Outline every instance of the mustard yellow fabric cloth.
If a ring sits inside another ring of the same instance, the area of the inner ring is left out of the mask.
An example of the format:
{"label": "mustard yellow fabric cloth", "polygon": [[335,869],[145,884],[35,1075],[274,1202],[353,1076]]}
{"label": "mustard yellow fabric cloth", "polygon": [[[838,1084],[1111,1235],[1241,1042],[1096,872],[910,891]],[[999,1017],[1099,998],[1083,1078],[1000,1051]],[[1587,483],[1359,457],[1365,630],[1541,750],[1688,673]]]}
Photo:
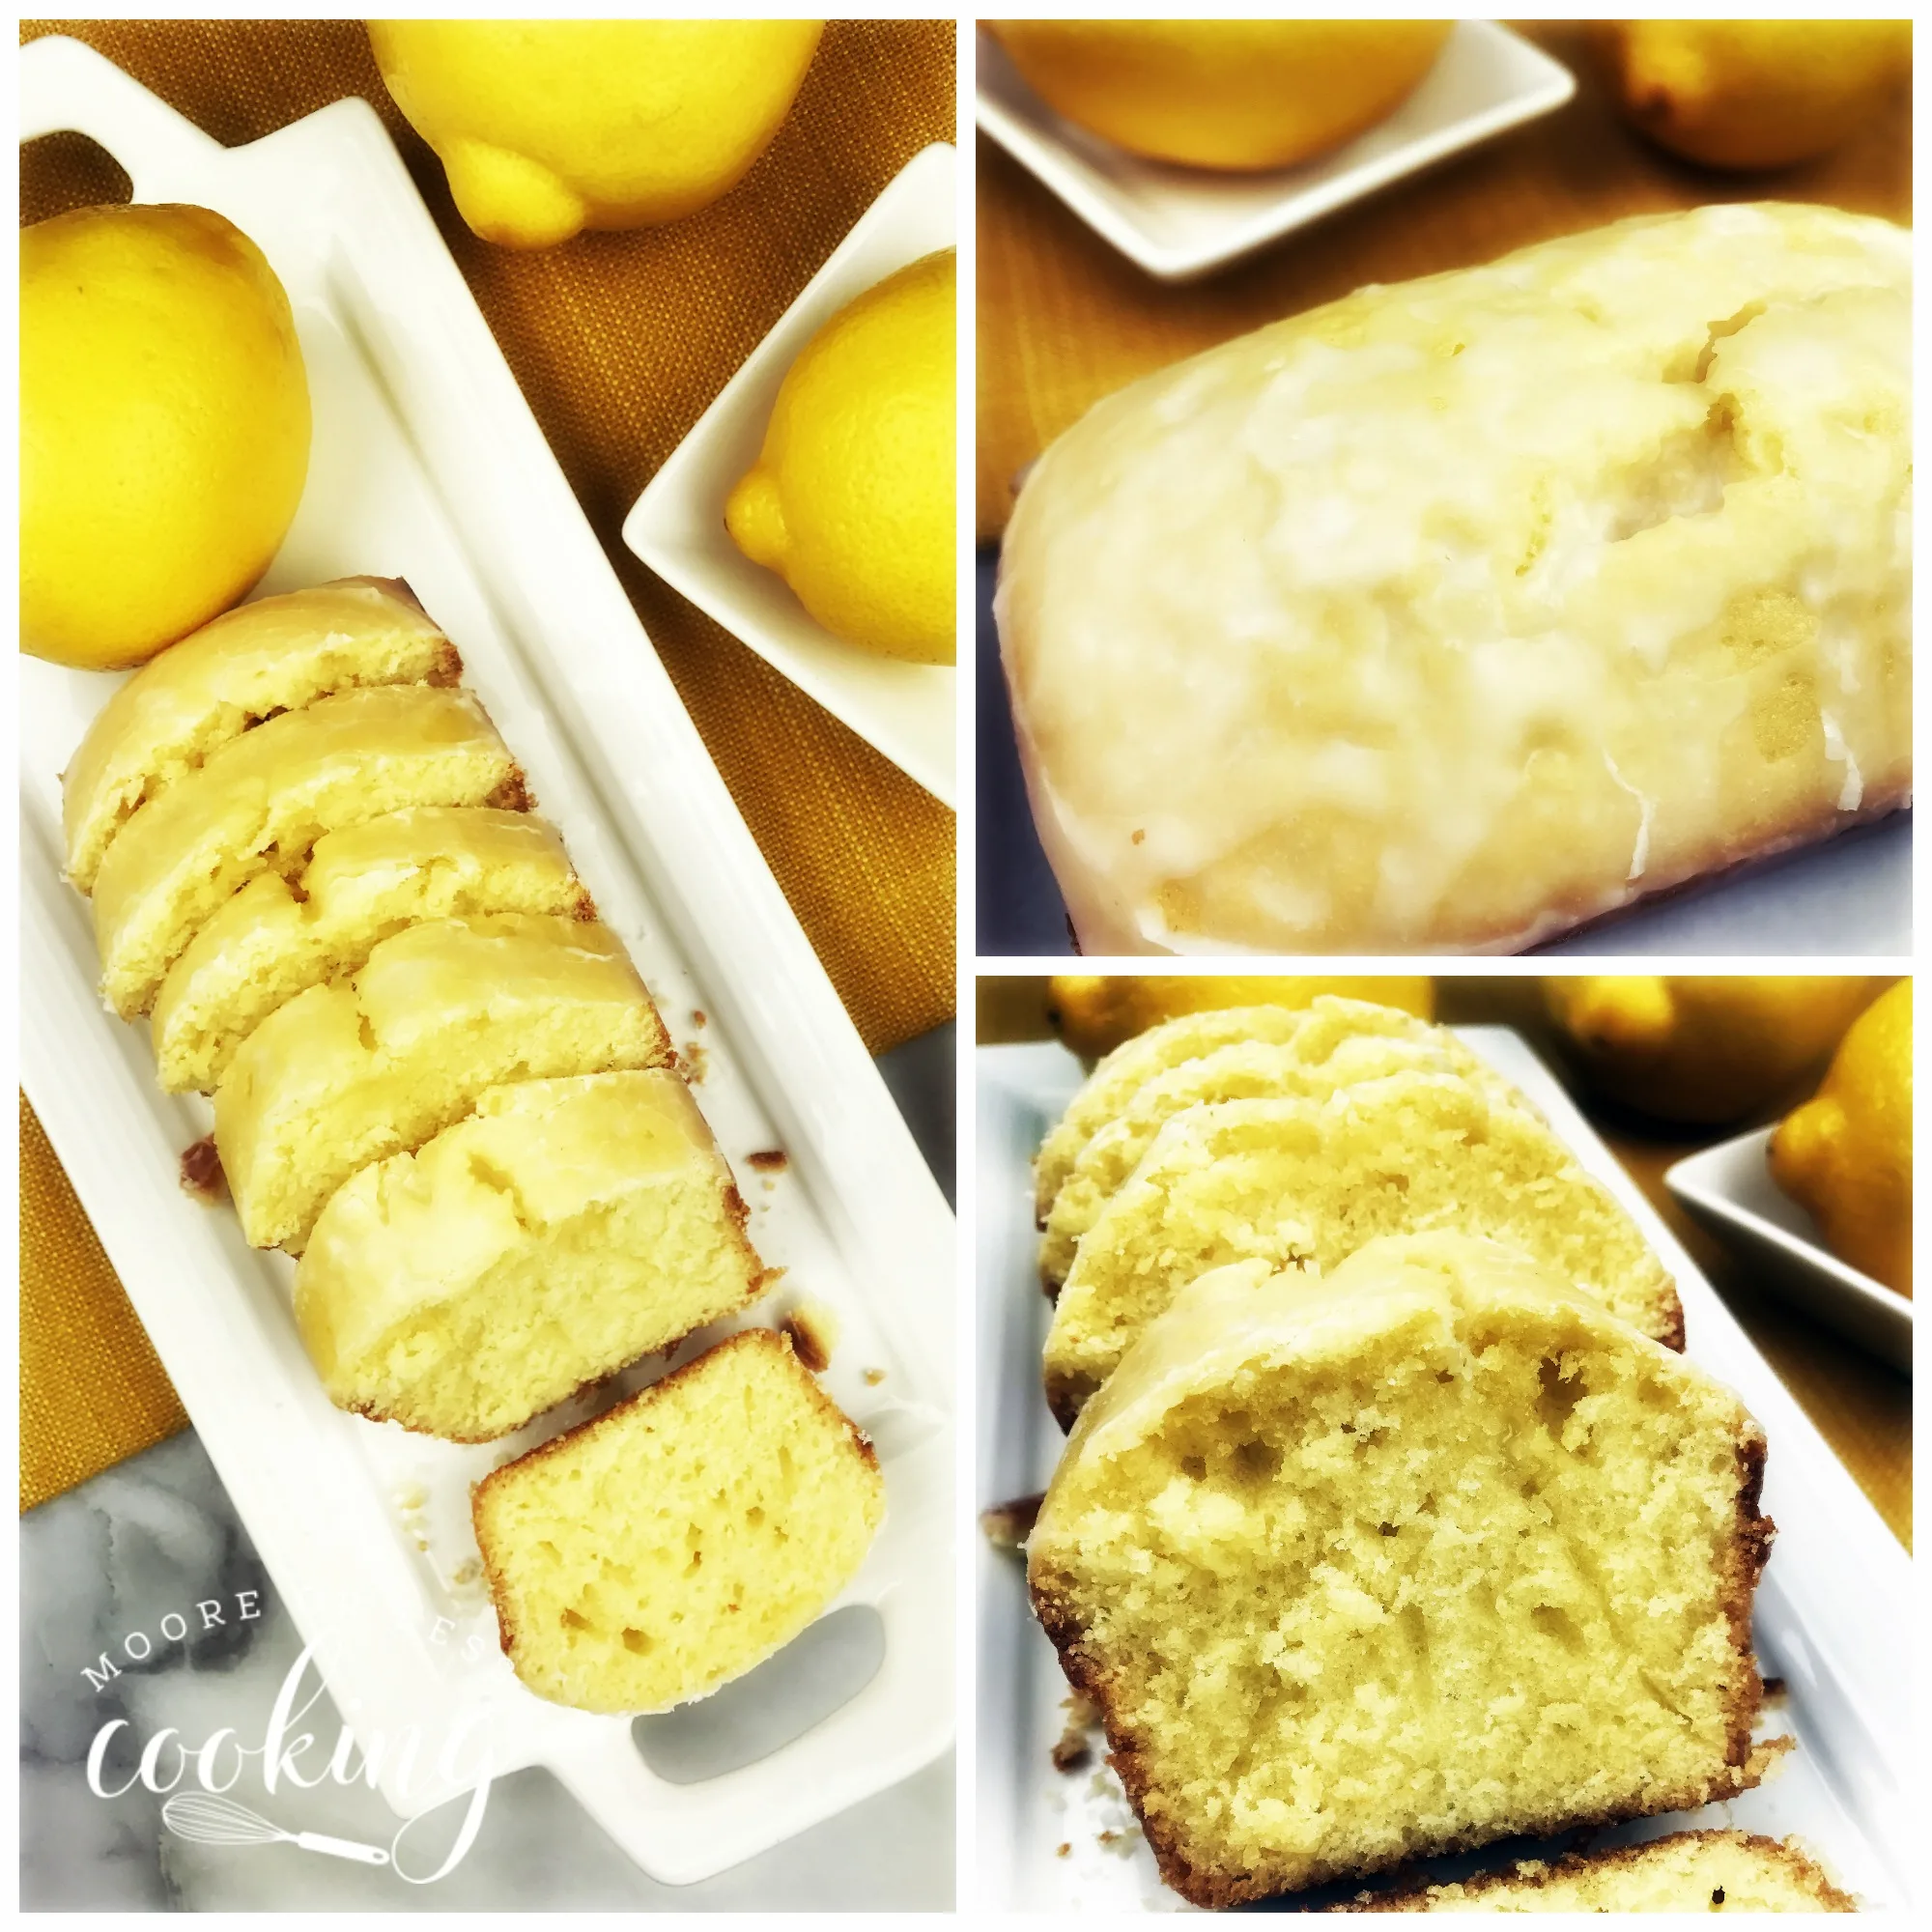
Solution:
{"label": "mustard yellow fabric cloth", "polygon": [[1519,246],[1633,214],[1739,199],[1811,200],[1910,221],[1910,103],[1902,98],[1844,147],[1815,162],[1768,174],[1728,177],[1677,161],[1631,130],[1618,117],[1594,67],[1588,26],[1563,22],[1521,29],[1578,75],[1577,96],[1557,113],[1343,210],[1227,272],[1177,288],[1153,281],[1104,242],[996,145],[981,135],[978,145],[978,528],[981,542],[996,542],[1010,511],[1015,479],[1039,451],[1099,399],[1153,369],[1375,282],[1391,282],[1484,262]]}
{"label": "mustard yellow fabric cloth", "polygon": [[[392,106],[357,21],[24,21],[22,41],[60,31],[89,43],[222,143],[244,144],[351,94],[380,112],[737,804],[869,1048],[879,1052],[950,1017],[954,1004],[954,816],[637,562],[620,543],[620,522],[646,482],[893,175],[923,145],[955,137],[954,28],[951,20],[832,22],[785,126],[744,182],[712,208],[665,229],[581,237],[554,251],[516,254],[477,241],[455,213],[439,162]],[[22,1102],[22,1508],[52,1494],[182,1426],[183,1415],[59,1168]],[[126,178],[86,141],[57,135],[21,148],[22,222],[128,193]]]}
{"label": "mustard yellow fabric cloth", "polygon": [[28,1509],[185,1427],[187,1417],[24,1096],[20,1101],[20,1509]]}

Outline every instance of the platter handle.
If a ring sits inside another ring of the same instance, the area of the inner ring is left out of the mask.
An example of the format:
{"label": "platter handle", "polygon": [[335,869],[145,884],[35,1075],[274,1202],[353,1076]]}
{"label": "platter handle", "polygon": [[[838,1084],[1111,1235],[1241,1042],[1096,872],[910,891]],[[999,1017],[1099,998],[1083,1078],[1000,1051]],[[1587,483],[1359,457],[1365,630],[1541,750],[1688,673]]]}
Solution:
{"label": "platter handle", "polygon": [[199,172],[227,151],[92,47],[69,36],[48,36],[28,43],[19,54],[20,140],[24,141],[63,130],[82,133],[105,150],[129,175],[134,202],[153,200],[167,192],[177,195],[183,171]]}

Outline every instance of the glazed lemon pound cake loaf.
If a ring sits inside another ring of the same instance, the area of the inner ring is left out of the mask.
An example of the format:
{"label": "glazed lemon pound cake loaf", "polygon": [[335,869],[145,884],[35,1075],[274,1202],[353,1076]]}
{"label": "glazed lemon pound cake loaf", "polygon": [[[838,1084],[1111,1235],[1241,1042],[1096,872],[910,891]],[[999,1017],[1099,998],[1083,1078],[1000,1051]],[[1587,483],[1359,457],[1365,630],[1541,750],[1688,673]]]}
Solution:
{"label": "glazed lemon pound cake loaf", "polygon": [[630,1401],[497,1471],[474,1492],[473,1516],[507,1653],[519,1678],[537,1694],[581,1709],[609,1713],[654,1712],[703,1695],[760,1662],[803,1631],[856,1575],[884,1512],[884,1490],[872,1447],[797,1360],[782,1335],[756,1328],[732,1337]]}
{"label": "glazed lemon pound cake loaf", "polygon": [[671,1048],[658,1014],[618,939],[599,923],[533,915],[502,915],[419,923],[379,944],[354,980],[312,986],[269,1016],[235,1055],[214,1094],[214,1139],[224,1174],[249,1242],[298,1252],[329,1196],[362,1165],[417,1147],[463,1117],[486,1089],[507,1082],[668,1065]]}
{"label": "glazed lemon pound cake loaf", "polygon": [[415,685],[347,691],[268,721],[219,748],[133,816],[114,840],[97,874],[93,899],[104,998],[124,1018],[149,1010],[164,977],[205,921],[256,874],[295,864],[328,831],[420,804],[522,806],[526,802],[520,770],[476,699],[466,690]]}
{"label": "glazed lemon pound cake loaf", "polygon": [[1412,1028],[1387,1031],[1381,1018],[1389,1009],[1340,1001],[1287,1042],[1278,1045],[1242,1042],[1185,1063],[1145,1083],[1085,1146],[1048,1211],[1040,1251],[1041,1277],[1051,1287],[1064,1281],[1074,1261],[1079,1241],[1147,1152],[1167,1121],[1188,1108],[1212,1102],[1275,1095],[1321,1096],[1403,1070],[1429,1070],[1463,1079],[1498,1107],[1528,1109],[1515,1091],[1446,1031],[1413,1022]]}
{"label": "glazed lemon pound cake loaf", "polygon": [[1246,1259],[1330,1271],[1378,1236],[1442,1230],[1503,1239],[1667,1348],[1683,1347],[1683,1314],[1672,1281],[1622,1207],[1580,1168],[1549,1129],[1520,1107],[1495,1107],[1465,1081],[1436,1073],[1410,1072],[1358,1084],[1321,1099],[1249,1099],[1189,1109],[1170,1118],[1138,1166],[1081,1239],[1042,1350],[1046,1395],[1056,1416],[1067,1427],[1142,1330],[1197,1276]]}
{"label": "glazed lemon pound cake loaf", "polygon": [[455,1440],[487,1440],[517,1429],[577,1389],[746,1306],[762,1293],[765,1274],[743,1231],[748,1211],[682,1078],[671,1070],[639,1070],[504,1085],[482,1094],[473,1114],[419,1149],[364,1166],[334,1193],[318,1221],[298,1267],[295,1309],[298,1330],[333,1401],[343,1407]]}
{"label": "glazed lemon pound cake loaf", "polygon": [[1849,1913],[1859,1910],[1855,1899],[1835,1886],[1813,1860],[1792,1843],[1734,1831],[1682,1833],[1607,1852],[1569,1855],[1554,1861],[1521,1861],[1506,1871],[1461,1882],[1390,1894],[1362,1893],[1356,1903],[1329,1909],[1341,1911],[1576,1913],[1718,1912]]}
{"label": "glazed lemon pound cake loaf", "polygon": [[1087,952],[1515,951],[1663,891],[1894,810],[1910,796],[1910,234],[1889,223],[1821,207],[1759,204],[1641,217],[1531,247],[1485,267],[1360,293],[1199,355],[1105,400],[1044,453],[1023,488],[1004,544],[997,614],[1021,754],[1041,838]]}
{"label": "glazed lemon pound cake loaf", "polygon": [[211,1091],[243,1038],[274,1009],[309,986],[359,969],[377,943],[412,923],[443,917],[513,912],[589,917],[593,909],[554,828],[534,813],[483,807],[421,807],[402,810],[325,835],[287,879],[276,871],[260,872],[207,920],[163,980],[152,1012],[152,1033],[163,1089]]}
{"label": "glazed lemon pound cake loaf", "polygon": [[1072,1681],[1101,1707],[1115,1762],[1168,1882],[1196,1904],[1226,1905],[1520,1834],[1693,1807],[1755,1785],[1781,1746],[1751,1743],[1761,1690],[1750,1648],[1751,1600],[1772,1529],[1757,1508],[1765,1439],[1733,1393],[1502,1244],[1438,1233],[1372,1241],[1324,1279],[1242,1263],[1200,1278],[1147,1328],[1080,1417],[1028,1543],[1031,1596]]}
{"label": "glazed lemon pound cake loaf", "polygon": [[68,877],[84,893],[91,893],[101,857],[128,818],[220,746],[262,721],[334,692],[362,686],[456,683],[463,668],[456,649],[399,581],[357,577],[242,605],[170,646],[120,686],[102,708],[62,778]]}

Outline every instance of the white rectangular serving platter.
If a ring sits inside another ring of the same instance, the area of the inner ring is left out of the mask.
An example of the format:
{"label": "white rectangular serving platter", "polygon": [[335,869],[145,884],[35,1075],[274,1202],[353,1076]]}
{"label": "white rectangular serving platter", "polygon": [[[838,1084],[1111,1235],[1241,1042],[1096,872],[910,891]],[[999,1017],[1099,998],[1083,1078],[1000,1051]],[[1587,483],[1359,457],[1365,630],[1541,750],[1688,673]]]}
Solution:
{"label": "white rectangular serving platter", "polygon": [[997,41],[981,28],[976,40],[978,123],[1084,221],[1148,273],[1165,281],[1185,282],[1222,268],[1400,179],[1563,105],[1575,94],[1575,77],[1560,63],[1494,21],[1460,21],[1429,74],[1394,113],[1341,148],[1298,166],[1243,176],[1143,159],[1062,119],[1026,84]]}
{"label": "white rectangular serving platter", "polygon": [[640,494],[622,528],[626,544],[650,568],[946,805],[954,807],[956,668],[898,662],[850,645],[820,626],[778,575],[744,556],[725,530],[724,506],[731,489],[757,458],[780,388],[796,358],[818,330],[860,295],[899,269],[956,241],[956,150],[940,142],[922,151],[893,179]]}
{"label": "white rectangular serving platter", "polygon": [[[1910,1558],[1655,1211],[1522,1038],[1506,1028],[1468,1027],[1461,1037],[1524,1092],[1577,1158],[1631,1212],[1680,1288],[1690,1357],[1742,1395],[1769,1437],[1764,1504],[1778,1530],[1756,1603],[1755,1642],[1762,1671],[1786,1680],[1786,1698],[1767,1710],[1761,1735],[1795,1732],[1799,1747],[1767,1784],[1724,1804],[1622,1826],[1597,1841],[1610,1846],[1686,1829],[1726,1826],[1805,1839],[1868,1910],[1911,1911],[1921,1828],[1910,1804],[1918,1747],[1907,1680],[1915,1652]],[[1047,1912],[1189,1910],[1164,1888],[1113,1774],[1098,1764],[1062,1775],[1047,1755],[1065,1726],[1065,1686],[1052,1648],[1028,1610],[1021,1563],[982,1543],[978,1552],[977,1867],[982,1907]],[[1037,1280],[1029,1160],[1084,1076],[1078,1061],[1057,1044],[980,1048],[977,1098],[978,1417],[976,1500],[980,1508],[1043,1490],[1065,1440],[1039,1396],[1039,1352],[1050,1311]]]}
{"label": "white rectangular serving platter", "polygon": [[[248,1250],[231,1212],[200,1206],[177,1185],[179,1152],[208,1128],[207,1104],[160,1094],[145,1033],[103,1012],[86,904],[60,880],[59,773],[110,687],[107,677],[21,661],[22,1083],[342,1716],[360,1734],[419,1735],[426,1768],[463,1722],[483,1718],[458,1760],[404,1789],[393,1751],[381,1788],[400,1813],[415,1816],[474,1783],[481,1737],[494,1774],[547,1765],[646,1873],[674,1884],[713,1875],[896,1781],[942,1752],[952,1737],[952,1218],[910,1135],[719,778],[392,146],[367,103],[348,99],[245,148],[223,150],[86,46],[51,37],[21,51],[22,138],[74,128],[105,147],[130,175],[136,200],[196,202],[227,214],[261,245],[292,297],[314,400],[315,444],[305,497],[265,592],[360,572],[404,576],[463,651],[467,669],[611,925],[623,936],[696,1075],[696,1094],[753,1207],[753,1238],[785,1279],[753,1318],[773,1320],[803,1293],[833,1307],[842,1329],[827,1387],[876,1441],[889,1498],[883,1530],[840,1605],[866,1605],[883,1634],[882,1663],[864,1688],[829,1716],[782,1652],[759,1678],[766,1702],[810,1727],[766,1756],[700,1782],[675,1782],[649,1770],[631,1720],[564,1711],[523,1690],[500,1655],[468,1516],[471,1482],[587,1409],[561,1410],[506,1442],[469,1450],[349,1417],[327,1402],[293,1329],[288,1260]],[[782,1148],[789,1165],[768,1185],[745,1156]]]}
{"label": "white rectangular serving platter", "polygon": [[1767,1290],[1860,1345],[1905,1375],[1912,1376],[1913,1303],[1829,1251],[1811,1215],[1774,1182],[1770,1172],[1769,1146],[1776,1128],[1764,1127],[1742,1134],[1675,1163],[1663,1176],[1669,1191],[1719,1236],[1750,1256]]}

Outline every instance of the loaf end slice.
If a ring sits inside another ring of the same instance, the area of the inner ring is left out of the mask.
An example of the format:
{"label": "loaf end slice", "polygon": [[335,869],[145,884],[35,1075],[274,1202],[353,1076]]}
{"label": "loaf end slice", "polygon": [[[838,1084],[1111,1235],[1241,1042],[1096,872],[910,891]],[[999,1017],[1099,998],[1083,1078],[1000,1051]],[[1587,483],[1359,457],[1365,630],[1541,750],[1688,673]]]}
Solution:
{"label": "loaf end slice", "polygon": [[708,1693],[774,1653],[811,1623],[857,1574],[884,1513],[884,1486],[872,1447],[773,1330],[752,1329],[732,1337],[630,1401],[497,1471],[474,1492],[473,1518],[507,1653],[519,1678],[538,1695],[583,1710],[611,1713],[656,1712]]}
{"label": "loaf end slice", "polygon": [[120,831],[145,805],[206,760],[216,749],[263,721],[341,690],[422,682],[454,686],[463,668],[456,649],[399,580],[356,577],[242,605],[168,648],[129,677],[104,704],[62,777],[67,875],[81,892],[91,894],[101,859]]}

